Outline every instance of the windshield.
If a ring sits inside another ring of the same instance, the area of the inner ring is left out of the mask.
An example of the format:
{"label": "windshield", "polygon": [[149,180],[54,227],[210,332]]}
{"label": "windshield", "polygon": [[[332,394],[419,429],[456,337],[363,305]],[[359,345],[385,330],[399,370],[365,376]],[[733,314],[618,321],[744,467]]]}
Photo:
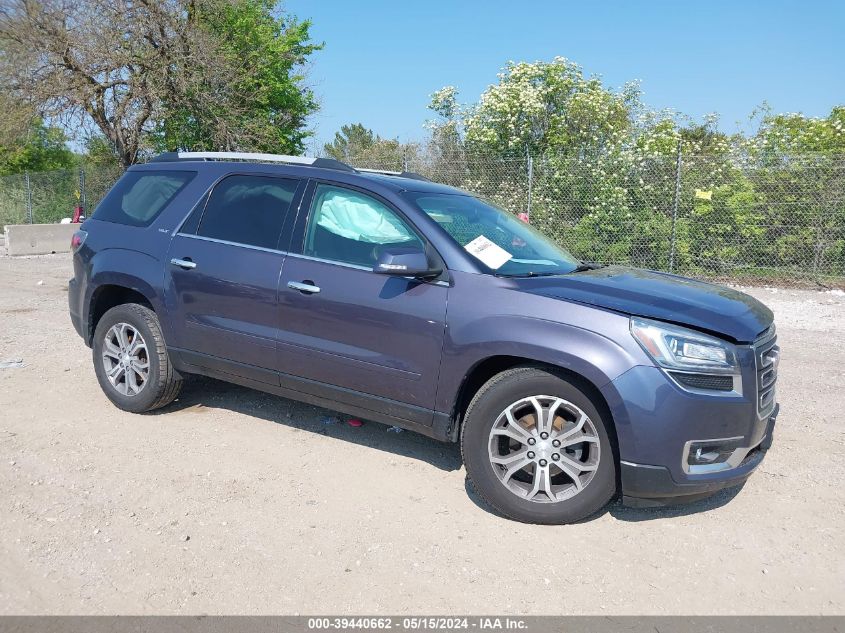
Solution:
{"label": "windshield", "polygon": [[470,195],[406,192],[402,195],[415,203],[419,208],[435,221],[461,246],[498,275],[515,276],[566,274],[578,269],[580,262],[527,224],[509,213]]}

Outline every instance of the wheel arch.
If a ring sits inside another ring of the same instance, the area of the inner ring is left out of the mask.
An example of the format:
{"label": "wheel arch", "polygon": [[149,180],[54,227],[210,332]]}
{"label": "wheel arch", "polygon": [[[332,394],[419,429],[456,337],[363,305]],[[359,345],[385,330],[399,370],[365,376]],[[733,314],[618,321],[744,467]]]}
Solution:
{"label": "wheel arch", "polygon": [[[122,248],[110,248],[97,253],[91,263],[90,281],[88,285],[84,307],[87,312],[84,316],[87,336],[86,344],[90,346],[93,335],[99,320],[108,309],[126,303],[137,303],[145,305],[161,318],[162,312],[161,292],[156,289],[156,281],[162,277],[161,262],[156,258],[144,253]],[[166,321],[160,318],[161,326],[164,330],[167,326]],[[169,332],[164,331],[165,338]]]}
{"label": "wheel arch", "polygon": [[104,314],[111,308],[128,303],[134,303],[146,306],[156,312],[152,302],[147,295],[135,288],[118,284],[103,284],[95,288],[89,300],[87,331],[88,340],[91,341],[97,325]]}
{"label": "wheel arch", "polygon": [[482,359],[475,364],[466,375],[459,388],[452,413],[452,424],[451,435],[454,442],[458,440],[466,411],[474,396],[482,386],[495,376],[505,371],[518,367],[533,367],[559,376],[573,383],[588,396],[602,415],[608,422],[608,435],[610,439],[617,473],[617,493],[620,489],[619,442],[615,421],[608,403],[598,386],[587,377],[571,369],[552,363],[521,356],[496,355]]}

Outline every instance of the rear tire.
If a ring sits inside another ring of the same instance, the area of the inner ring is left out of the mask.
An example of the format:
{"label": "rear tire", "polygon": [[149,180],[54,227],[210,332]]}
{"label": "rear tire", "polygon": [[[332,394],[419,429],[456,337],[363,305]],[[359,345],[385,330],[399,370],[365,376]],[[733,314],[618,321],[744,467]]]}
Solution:
{"label": "rear tire", "polygon": [[461,450],[469,481],[477,494],[502,515],[522,522],[542,524],[564,524],[579,521],[594,514],[606,505],[616,493],[616,464],[608,428],[610,423],[588,395],[586,386],[575,380],[537,367],[519,367],[498,374],[481,387],[469,405],[461,431]]}
{"label": "rear tire", "polygon": [[181,389],[182,379],[170,361],[159,322],[154,310],[139,304],[123,304],[110,309],[101,318],[96,327],[93,342],[93,360],[97,379],[105,395],[120,409],[135,413],[147,412],[167,405],[177,397]]}

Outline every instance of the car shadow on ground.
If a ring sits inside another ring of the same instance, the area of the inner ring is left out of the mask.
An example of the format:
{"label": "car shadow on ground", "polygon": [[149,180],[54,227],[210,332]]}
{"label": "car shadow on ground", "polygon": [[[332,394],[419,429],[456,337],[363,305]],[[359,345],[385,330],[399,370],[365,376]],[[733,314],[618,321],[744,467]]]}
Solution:
{"label": "car shadow on ground", "polygon": [[179,398],[171,404],[147,415],[182,413],[186,414],[207,412],[211,409],[224,409],[305,431],[326,436],[428,463],[444,471],[455,471],[462,467],[460,451],[456,444],[440,442],[411,431],[396,432],[386,425],[361,419],[366,423],[360,427],[354,427],[347,424],[351,416],[229,383],[201,376],[192,376],[185,381]]}
{"label": "car shadow on ground", "polygon": [[744,484],[721,490],[708,497],[690,502],[658,507],[633,507],[624,505],[618,500],[612,505],[608,507],[608,511],[616,519],[629,522],[637,522],[658,519],[674,518],[707,512],[722,507],[734,499],[741,491]]}
{"label": "car shadow on ground", "polygon": [[[588,523],[598,519],[607,514],[620,521],[635,522],[668,519],[701,513],[716,509],[729,503],[741,491],[742,485],[733,488],[722,490],[707,498],[687,503],[657,507],[632,507],[624,505],[620,499],[615,499],[594,514],[575,523]],[[465,489],[468,496],[475,505],[486,512],[500,518],[507,520],[509,519],[489,505],[474,489],[468,478],[465,478]]]}
{"label": "car shadow on ground", "polygon": [[[148,415],[204,413],[211,409],[222,409],[321,435],[424,462],[445,471],[457,471],[463,466],[458,444],[443,443],[411,431],[391,432],[387,425],[368,421],[361,427],[348,426],[347,421],[351,416],[229,383],[201,376],[193,376],[186,380],[179,398],[173,403]],[[608,514],[617,520],[635,522],[672,518],[701,513],[721,507],[731,501],[742,490],[740,486],[720,491],[711,497],[685,504],[651,508],[629,507],[622,504],[620,500],[614,500],[597,513],[580,522],[590,522]],[[464,484],[469,499],[483,511],[503,519],[508,519],[493,508],[475,491],[467,478]]]}

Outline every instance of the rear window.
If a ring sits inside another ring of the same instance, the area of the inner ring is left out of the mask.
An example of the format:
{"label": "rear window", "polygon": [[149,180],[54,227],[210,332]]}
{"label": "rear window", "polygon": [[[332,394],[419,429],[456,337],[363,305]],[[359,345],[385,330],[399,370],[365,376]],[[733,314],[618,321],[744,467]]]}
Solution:
{"label": "rear window", "polygon": [[190,171],[143,171],[127,172],[114,186],[97,207],[92,217],[98,220],[140,227],[148,226],[177,194],[196,176],[196,172]]}

